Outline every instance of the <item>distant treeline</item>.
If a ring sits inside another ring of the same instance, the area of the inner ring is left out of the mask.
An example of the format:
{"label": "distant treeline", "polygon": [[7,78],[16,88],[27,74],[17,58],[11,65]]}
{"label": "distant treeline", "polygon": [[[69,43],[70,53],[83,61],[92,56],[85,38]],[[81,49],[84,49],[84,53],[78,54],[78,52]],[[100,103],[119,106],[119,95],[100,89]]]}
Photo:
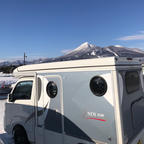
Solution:
{"label": "distant treeline", "polygon": [[9,66],[0,66],[0,72],[7,73],[12,73],[15,68],[17,68],[17,66],[11,65]]}

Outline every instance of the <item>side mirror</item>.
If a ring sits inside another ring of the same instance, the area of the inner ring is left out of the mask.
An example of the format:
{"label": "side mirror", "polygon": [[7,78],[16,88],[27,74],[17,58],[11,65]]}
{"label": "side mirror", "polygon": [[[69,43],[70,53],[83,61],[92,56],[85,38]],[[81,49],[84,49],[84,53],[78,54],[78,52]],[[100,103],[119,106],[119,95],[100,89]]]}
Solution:
{"label": "side mirror", "polygon": [[14,96],[11,94],[9,94],[9,102],[14,102],[15,100]]}

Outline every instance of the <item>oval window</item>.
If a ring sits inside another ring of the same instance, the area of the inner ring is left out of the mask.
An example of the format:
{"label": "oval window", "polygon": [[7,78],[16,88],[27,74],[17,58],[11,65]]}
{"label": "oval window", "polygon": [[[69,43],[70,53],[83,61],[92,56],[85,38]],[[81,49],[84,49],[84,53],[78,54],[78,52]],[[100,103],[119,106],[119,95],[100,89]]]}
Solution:
{"label": "oval window", "polygon": [[57,85],[52,81],[50,81],[47,85],[46,89],[47,91],[48,96],[51,98],[52,98],[56,97],[58,90]]}
{"label": "oval window", "polygon": [[101,77],[97,76],[96,76],[92,78],[90,82],[90,88],[93,94],[97,96],[102,96],[106,93],[107,89],[107,84],[105,80]]}

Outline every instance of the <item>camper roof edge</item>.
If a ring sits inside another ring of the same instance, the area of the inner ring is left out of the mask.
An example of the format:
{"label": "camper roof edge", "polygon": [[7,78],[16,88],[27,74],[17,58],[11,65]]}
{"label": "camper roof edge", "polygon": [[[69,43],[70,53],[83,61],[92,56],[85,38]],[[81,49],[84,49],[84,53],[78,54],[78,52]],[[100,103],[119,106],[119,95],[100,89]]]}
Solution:
{"label": "camper roof edge", "polygon": [[92,59],[76,60],[68,61],[54,62],[48,63],[36,64],[21,66],[15,69],[13,73],[22,72],[35,71],[46,70],[61,69],[76,68],[91,67],[106,66],[123,65],[139,65],[141,64],[139,60],[138,59],[128,58],[123,58],[111,57],[108,57],[104,58],[96,58]]}

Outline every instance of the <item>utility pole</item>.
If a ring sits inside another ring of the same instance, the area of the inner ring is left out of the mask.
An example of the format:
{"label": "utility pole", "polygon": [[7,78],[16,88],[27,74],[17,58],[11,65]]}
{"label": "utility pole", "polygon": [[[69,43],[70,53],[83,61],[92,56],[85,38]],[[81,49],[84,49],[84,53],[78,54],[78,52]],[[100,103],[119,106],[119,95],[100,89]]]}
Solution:
{"label": "utility pole", "polygon": [[24,66],[26,63],[26,59],[27,57],[24,51]]}

